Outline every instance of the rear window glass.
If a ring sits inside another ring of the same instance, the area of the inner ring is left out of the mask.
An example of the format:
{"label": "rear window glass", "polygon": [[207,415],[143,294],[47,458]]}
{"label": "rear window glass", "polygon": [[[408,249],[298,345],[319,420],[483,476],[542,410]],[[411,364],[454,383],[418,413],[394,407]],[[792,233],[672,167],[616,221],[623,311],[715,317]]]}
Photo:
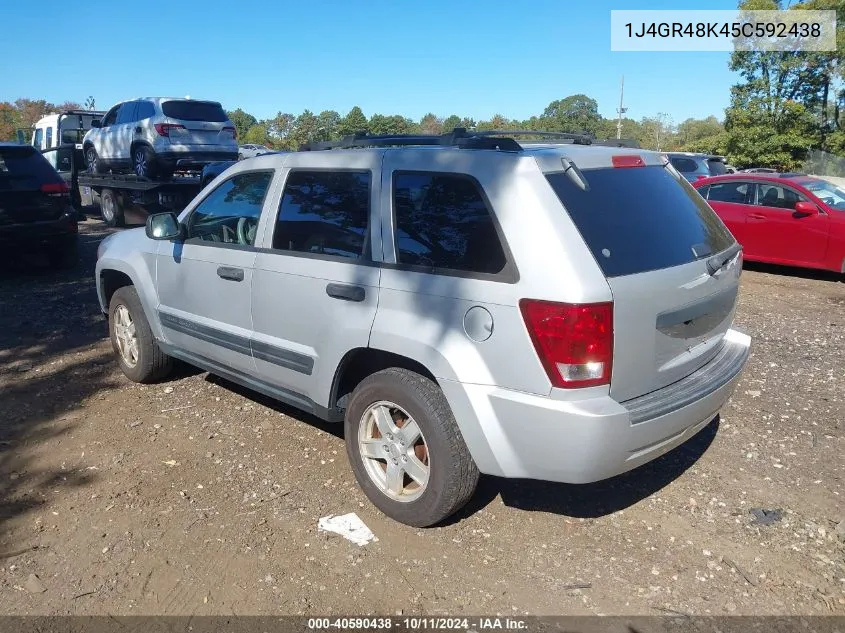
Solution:
{"label": "rear window glass", "polygon": [[690,173],[698,171],[699,167],[696,161],[690,158],[678,157],[670,157],[671,164],[681,173]]}
{"label": "rear window glass", "polygon": [[32,147],[24,146],[0,146],[0,189],[24,189],[33,187],[37,188],[46,183],[55,183],[62,182],[61,178],[43,155]]}
{"label": "rear window glass", "polygon": [[719,159],[708,159],[708,164],[711,175],[722,175],[727,173],[726,167],[723,161]]}
{"label": "rear window glass", "polygon": [[227,121],[227,116],[220,104],[210,102],[188,101],[167,101],[162,104],[162,110],[165,116],[176,119],[194,121],[221,122]]}
{"label": "rear window glass", "polygon": [[582,171],[590,188],[585,191],[563,172],[547,174],[548,180],[574,222],[605,275],[611,278],[681,265],[721,252],[733,244],[733,237],[704,199],[685,180],[679,180],[661,165],[636,168],[601,168]]}

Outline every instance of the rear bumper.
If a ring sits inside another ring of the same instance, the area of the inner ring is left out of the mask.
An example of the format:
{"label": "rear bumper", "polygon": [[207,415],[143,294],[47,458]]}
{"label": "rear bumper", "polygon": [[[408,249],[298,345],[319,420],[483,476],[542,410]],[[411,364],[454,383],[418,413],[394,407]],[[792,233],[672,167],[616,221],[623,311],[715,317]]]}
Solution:
{"label": "rear bumper", "polygon": [[170,168],[175,168],[179,166],[180,161],[184,161],[183,165],[192,168],[200,168],[205,164],[224,161],[236,161],[238,156],[237,151],[232,151],[224,149],[216,151],[206,146],[181,146],[174,150],[169,150],[155,153],[158,161]]}
{"label": "rear bumper", "polygon": [[484,386],[445,381],[441,383],[469,448],[481,472],[511,478],[526,478],[569,483],[588,483],[605,479],[633,469],[662,455],[691,438],[714,418],[734,391],[750,353],[750,337],[730,329],[720,354],[699,370],[680,381],[650,394],[620,404],[607,395],[577,400],[562,400]]}

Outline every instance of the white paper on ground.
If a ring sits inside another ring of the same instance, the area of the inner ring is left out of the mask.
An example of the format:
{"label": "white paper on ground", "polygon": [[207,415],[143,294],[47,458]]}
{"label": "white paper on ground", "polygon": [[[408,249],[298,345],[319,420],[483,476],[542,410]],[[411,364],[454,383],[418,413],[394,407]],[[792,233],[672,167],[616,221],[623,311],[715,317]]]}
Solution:
{"label": "white paper on ground", "polygon": [[320,518],[318,522],[318,530],[342,535],[347,539],[361,546],[373,541],[379,540],[355,513],[349,513],[344,515],[330,515]]}

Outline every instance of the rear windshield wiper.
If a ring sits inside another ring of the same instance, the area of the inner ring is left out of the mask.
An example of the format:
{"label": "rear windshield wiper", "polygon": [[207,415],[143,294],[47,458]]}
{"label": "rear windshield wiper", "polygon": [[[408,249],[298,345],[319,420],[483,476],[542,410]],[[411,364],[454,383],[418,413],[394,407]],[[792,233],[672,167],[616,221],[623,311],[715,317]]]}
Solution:
{"label": "rear windshield wiper", "polygon": [[734,243],[727,251],[709,258],[706,263],[708,272],[712,277],[714,275],[720,270],[738,254],[742,250],[742,246],[738,243]]}

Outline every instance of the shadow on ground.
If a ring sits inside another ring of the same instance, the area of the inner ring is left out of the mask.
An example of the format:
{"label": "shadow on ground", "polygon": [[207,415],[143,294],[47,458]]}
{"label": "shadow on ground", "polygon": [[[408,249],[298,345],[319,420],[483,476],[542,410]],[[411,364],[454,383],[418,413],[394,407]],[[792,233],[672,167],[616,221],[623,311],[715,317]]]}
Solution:
{"label": "shadow on ground", "polygon": [[811,280],[833,282],[845,282],[845,275],[830,271],[805,268],[801,268],[745,261],[743,264],[743,269],[758,272],[789,277],[800,278]]}
{"label": "shadow on ground", "polygon": [[40,264],[36,253],[6,261],[0,269],[0,378],[0,536],[0,554],[17,549],[3,529],[14,519],[37,509],[52,495],[70,487],[84,486],[92,480],[91,472],[53,466],[55,460],[43,456],[44,444],[73,432],[85,414],[84,403],[92,395],[114,386],[110,349],[104,344],[106,329],[98,308],[93,281],[93,270],[97,244],[106,233],[87,232],[80,235],[81,262],[74,270],[54,271]]}

